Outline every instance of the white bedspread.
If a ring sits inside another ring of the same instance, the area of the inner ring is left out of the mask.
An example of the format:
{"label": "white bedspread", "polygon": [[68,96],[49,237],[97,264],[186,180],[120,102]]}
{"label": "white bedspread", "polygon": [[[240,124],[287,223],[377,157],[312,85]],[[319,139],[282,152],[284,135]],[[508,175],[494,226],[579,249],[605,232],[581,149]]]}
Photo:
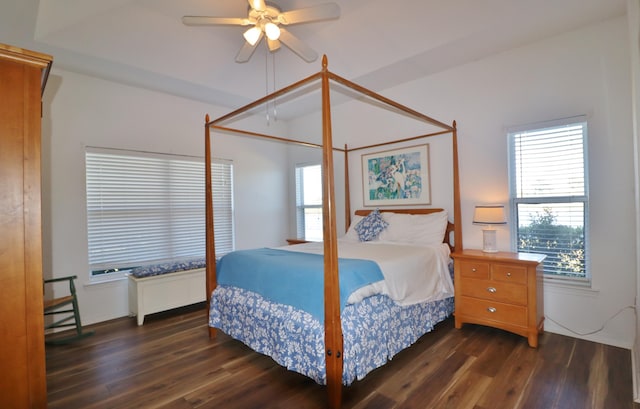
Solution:
{"label": "white bedspread", "polygon": [[[448,245],[444,244],[436,246],[417,246],[385,242],[355,242],[338,239],[338,257],[343,258],[366,259],[375,261],[380,267],[385,279],[362,288],[350,296],[348,300],[349,304],[356,303],[373,294],[384,294],[388,296],[400,305],[410,305],[430,301],[440,300],[454,295],[454,289],[448,267],[450,251]],[[281,250],[296,251],[318,254],[323,254],[323,242],[314,242],[282,247]]]}

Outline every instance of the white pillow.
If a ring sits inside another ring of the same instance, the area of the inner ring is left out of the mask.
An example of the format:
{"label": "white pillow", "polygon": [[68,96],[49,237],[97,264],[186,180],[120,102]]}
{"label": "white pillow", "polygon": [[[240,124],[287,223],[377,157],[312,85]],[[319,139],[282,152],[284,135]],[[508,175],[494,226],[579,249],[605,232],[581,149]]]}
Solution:
{"label": "white pillow", "polygon": [[349,228],[347,232],[343,237],[343,239],[350,241],[357,242],[359,242],[359,238],[358,233],[355,229],[355,227],[363,218],[363,216],[355,215],[351,217],[351,223]]}
{"label": "white pillow", "polygon": [[387,228],[380,233],[379,240],[382,241],[421,245],[437,245],[442,243],[448,222],[448,216],[446,211],[442,211],[423,215],[416,215],[396,213],[393,216],[386,219],[389,224]]}
{"label": "white pillow", "polygon": [[[348,241],[360,242],[358,233],[355,229],[355,227],[365,216],[356,215],[354,214],[351,219],[351,224],[346,234],[342,238]],[[381,212],[382,217],[386,222],[390,224],[392,219],[396,214],[392,212]],[[377,238],[371,241],[377,241],[380,239],[380,235]]]}

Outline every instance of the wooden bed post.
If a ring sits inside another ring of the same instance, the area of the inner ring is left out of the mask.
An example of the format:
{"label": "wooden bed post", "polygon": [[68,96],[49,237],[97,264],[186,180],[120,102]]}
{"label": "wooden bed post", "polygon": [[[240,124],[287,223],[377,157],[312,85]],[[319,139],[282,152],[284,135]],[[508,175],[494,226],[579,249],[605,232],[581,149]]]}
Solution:
{"label": "wooden bed post", "polygon": [[344,234],[348,231],[351,223],[350,216],[350,196],[349,175],[349,171],[348,152],[347,143],[344,146],[344,156],[345,178],[345,211],[345,227]]}
{"label": "wooden bed post", "polygon": [[[206,293],[207,305],[210,305],[211,295],[217,284],[216,273],[215,246],[214,225],[213,203],[212,190],[212,180],[211,165],[212,165],[211,150],[210,125],[209,127],[210,118],[206,113],[205,120],[205,205],[206,209],[205,214],[206,218],[205,222],[206,228]],[[212,327],[208,326],[210,339],[216,337],[216,329]]]}
{"label": "wooden bed post", "polygon": [[341,406],[343,364],[343,338],[340,313],[340,294],[338,272],[337,235],[336,231],[333,157],[331,123],[329,78],[327,68],[327,58],[325,54],[322,60],[322,117],[323,139],[323,222],[324,258],[324,293],[325,349],[327,391],[329,407],[335,409]]}
{"label": "wooden bed post", "polygon": [[454,233],[454,245],[455,251],[463,251],[462,232],[462,222],[461,213],[460,192],[459,167],[458,161],[457,126],[455,119],[452,124],[453,165],[454,213],[455,230]]}

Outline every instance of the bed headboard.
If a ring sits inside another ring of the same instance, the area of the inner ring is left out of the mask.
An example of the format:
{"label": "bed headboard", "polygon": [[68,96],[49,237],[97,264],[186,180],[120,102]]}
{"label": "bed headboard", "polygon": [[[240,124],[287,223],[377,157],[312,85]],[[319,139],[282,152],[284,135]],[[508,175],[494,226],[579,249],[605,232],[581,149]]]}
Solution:
{"label": "bed headboard", "polygon": [[[445,210],[441,208],[415,209],[408,209],[379,209],[380,212],[388,212],[408,214],[428,214],[442,211]],[[449,245],[451,252],[455,251],[455,243],[452,244],[451,241],[452,234],[455,229],[455,225],[448,221],[447,226],[443,240],[443,242]],[[360,209],[355,211],[355,215],[363,216],[367,216],[373,209]]]}

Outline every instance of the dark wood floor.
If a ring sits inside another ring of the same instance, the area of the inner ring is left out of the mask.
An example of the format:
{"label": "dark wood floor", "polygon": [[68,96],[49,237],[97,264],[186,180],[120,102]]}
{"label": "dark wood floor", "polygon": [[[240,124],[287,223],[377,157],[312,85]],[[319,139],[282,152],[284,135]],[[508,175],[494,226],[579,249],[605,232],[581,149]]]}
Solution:
{"label": "dark wood floor", "polygon": [[[326,404],[325,389],[302,375],[287,371],[267,357],[256,353],[221,332],[213,341],[207,337],[206,308],[202,306],[149,316],[142,327],[137,327],[134,318],[124,318],[92,326],[97,334],[71,345],[47,347],[47,375],[49,408],[176,408],[324,408]],[[572,409],[640,409],[640,405],[632,403],[631,351],[548,333],[541,336],[539,349],[529,349],[526,339],[503,331],[471,325],[456,331],[450,318],[386,365],[343,390],[343,408],[464,408],[487,409],[507,408]]]}

